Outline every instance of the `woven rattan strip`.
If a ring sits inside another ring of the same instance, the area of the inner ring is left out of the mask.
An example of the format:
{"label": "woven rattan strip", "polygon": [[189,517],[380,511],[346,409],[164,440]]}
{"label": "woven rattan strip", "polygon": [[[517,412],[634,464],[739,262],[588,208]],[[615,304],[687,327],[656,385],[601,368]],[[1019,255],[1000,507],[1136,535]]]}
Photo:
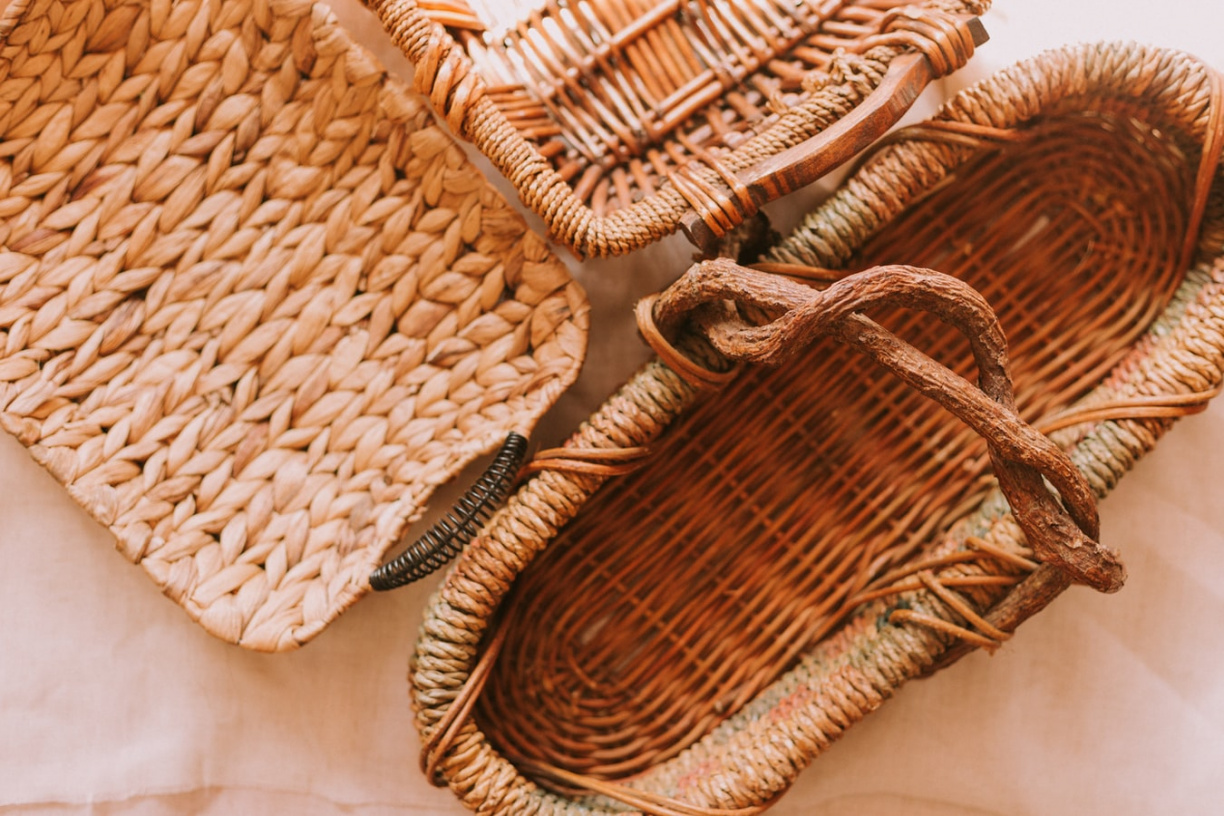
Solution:
{"label": "woven rattan strip", "polygon": [[433,489],[515,429],[525,432],[575,375],[584,353],[587,303],[560,263],[472,167],[423,105],[350,40],[324,8],[308,2],[21,0],[7,9],[0,35],[0,422],[118,539],[119,549],[214,635],[260,650],[285,649],[308,639],[367,589],[367,576]]}
{"label": "woven rattan strip", "polygon": [[[469,805],[493,812],[608,813],[625,804],[658,814],[749,811],[775,798],[813,758],[908,679],[933,671],[972,644],[992,646],[1069,584],[1056,567],[1039,564],[992,481],[979,442],[963,425],[826,339],[777,370],[748,369],[722,391],[702,391],[659,362],[651,363],[606,403],[568,443],[578,448],[652,446],[646,465],[612,481],[544,471],[527,484],[457,566],[429,612],[411,678],[429,768]],[[959,95],[939,117],[967,127],[927,127],[879,151],[768,258],[779,270],[791,263],[854,270],[876,262],[919,264],[964,276],[995,306],[1009,338],[1017,401],[1026,417],[1084,418],[1055,435],[1098,495],[1104,495],[1180,413],[1192,411],[1219,386],[1224,360],[1224,200],[1216,162],[1223,142],[1219,79],[1196,59],[1162,51],[1106,44],[1046,54]],[[964,341],[937,321],[889,311],[871,315],[938,360],[967,372]],[[707,368],[727,365],[683,334],[676,348]],[[1082,408],[1060,412],[1086,394]],[[1129,404],[1141,419],[1121,418]]]}
{"label": "woven rattan strip", "polygon": [[[416,67],[416,82],[455,131],[486,153],[558,238],[584,254],[616,254],[640,247],[673,231],[691,209],[712,232],[722,234],[753,213],[759,204],[794,188],[783,167],[752,173],[770,158],[804,142],[845,117],[879,87],[890,116],[863,124],[874,129],[840,156],[843,161],[878,135],[912,102],[920,86],[965,64],[983,33],[971,31],[969,19],[985,9],[985,2],[889,0],[805,0],[801,2],[694,0],[366,0]],[[884,79],[897,56],[926,55],[922,78],[884,89]]]}

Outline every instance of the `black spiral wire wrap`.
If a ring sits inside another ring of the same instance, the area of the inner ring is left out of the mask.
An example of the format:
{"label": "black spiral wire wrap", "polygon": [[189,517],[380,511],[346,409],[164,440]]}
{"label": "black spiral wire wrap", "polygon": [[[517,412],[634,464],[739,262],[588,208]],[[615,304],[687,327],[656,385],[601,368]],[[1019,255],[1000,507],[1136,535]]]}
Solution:
{"label": "black spiral wire wrap", "polygon": [[482,525],[504,501],[516,477],[527,451],[528,439],[513,430],[506,438],[491,464],[455,504],[450,511],[396,558],[376,569],[370,576],[370,585],[374,590],[385,591],[419,580],[442,567],[459,553],[476,535]]}

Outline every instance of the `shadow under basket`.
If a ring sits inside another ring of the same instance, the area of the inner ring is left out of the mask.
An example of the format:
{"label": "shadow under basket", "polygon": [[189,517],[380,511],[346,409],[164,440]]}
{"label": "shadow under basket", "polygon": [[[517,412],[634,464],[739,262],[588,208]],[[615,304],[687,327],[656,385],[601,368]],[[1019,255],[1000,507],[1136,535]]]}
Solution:
{"label": "shadow under basket", "polygon": [[[639,312],[645,334],[659,354],[598,410],[558,453],[551,453],[455,565],[428,611],[410,675],[426,773],[481,812],[698,814],[753,812],[769,805],[820,752],[907,680],[933,672],[975,647],[992,648],[1075,580],[1112,592],[1124,577],[1115,555],[1096,544],[1095,497],[1103,496],[1178,417],[1202,408],[1218,388],[1224,356],[1224,202],[1217,173],[1222,113],[1218,77],[1182,53],[1100,44],[1046,53],[961,93],[928,122],[903,131],[870,155],[833,196],[751,270],[725,260],[702,263]],[[735,366],[731,357],[779,365]],[[1008,358],[987,301],[1007,337]]]}
{"label": "shadow under basket", "polygon": [[760,205],[819,178],[888,131],[929,82],[963,66],[987,35],[976,19],[990,4],[981,0],[826,0],[726,2],[695,0],[364,0],[414,66],[414,83],[455,132],[485,154],[547,225],[552,236],[583,255],[616,255],[639,248],[682,228],[702,249],[753,214]]}

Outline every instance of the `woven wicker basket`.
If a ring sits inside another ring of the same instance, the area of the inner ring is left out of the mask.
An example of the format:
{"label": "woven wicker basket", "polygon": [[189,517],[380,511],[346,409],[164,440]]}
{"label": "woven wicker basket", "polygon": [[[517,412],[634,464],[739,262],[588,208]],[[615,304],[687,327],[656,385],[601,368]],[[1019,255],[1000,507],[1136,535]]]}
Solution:
{"label": "woven wicker basket", "polygon": [[973,18],[989,4],[980,0],[831,0],[726,2],[707,0],[468,0],[366,0],[415,67],[415,87],[427,95],[455,133],[472,142],[515,186],[525,203],[543,217],[552,235],[583,255],[621,254],[639,248],[682,227],[703,248],[751,215],[759,205],[812,181],[871,143],[900,117],[930,80],[962,66],[986,35]]}
{"label": "woven wicker basket", "polygon": [[15,0],[0,23],[0,421],[118,540],[119,549],[216,636],[261,650],[287,649],[307,640],[369,587],[368,576],[436,486],[516,430],[525,432],[576,375],[584,353],[588,305],[563,266],[467,161],[422,103],[351,41],[324,7],[301,1]]}
{"label": "woven wicker basket", "polygon": [[[427,611],[410,678],[426,773],[480,812],[740,814],[767,807],[819,753],[908,679],[931,673],[978,645],[993,649],[1074,580],[1114,591],[1124,576],[1116,556],[1096,544],[1095,504],[1179,416],[1200,409],[1219,386],[1224,365],[1224,188],[1216,172],[1224,126],[1220,79],[1207,66],[1178,53],[1108,44],[1051,52],[961,93],[927,123],[902,132],[876,151],[794,234],[773,246],[755,271],[725,260],[703,263],[638,311],[645,335],[659,354],[596,412],[558,453],[553,451],[456,564]],[[781,364],[736,368],[732,358]]]}

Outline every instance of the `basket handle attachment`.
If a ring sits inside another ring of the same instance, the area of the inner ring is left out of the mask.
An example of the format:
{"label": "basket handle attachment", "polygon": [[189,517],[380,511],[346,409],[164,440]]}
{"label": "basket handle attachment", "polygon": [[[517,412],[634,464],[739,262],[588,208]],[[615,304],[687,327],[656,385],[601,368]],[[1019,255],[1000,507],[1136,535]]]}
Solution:
{"label": "basket handle attachment", "polygon": [[[879,85],[857,106],[821,132],[736,174],[725,170],[703,153],[697,157],[715,168],[733,194],[732,199],[707,190],[702,197],[689,190],[694,185],[671,179],[694,208],[681,218],[681,228],[690,241],[706,254],[712,254],[720,236],[766,203],[808,185],[842,165],[880,138],[905,114],[930,82],[946,75],[965,65],[976,49],[990,38],[979,19],[935,9],[905,6],[891,11],[881,23],[881,33],[861,41],[855,51],[861,52],[877,46],[904,46],[915,49],[894,57]],[[729,218],[724,209],[738,205],[740,212]],[[691,174],[678,174],[684,181],[691,181]]]}
{"label": "basket handle attachment", "polygon": [[[935,400],[985,438],[998,484],[1039,560],[1055,565],[1072,580],[1109,593],[1121,588],[1126,572],[1116,553],[1098,544],[1099,525],[1095,494],[1062,449],[1021,419],[1016,411],[1005,337],[992,309],[978,292],[962,281],[939,272],[900,265],[880,266],[844,277],[819,290],[781,276],[748,269],[724,258],[698,263],[664,292],[639,304],[638,316],[647,337],[692,320],[719,353],[738,361],[776,366],[820,336],[829,336],[874,359],[928,398]],[[878,304],[926,310],[967,337],[980,372],[976,387],[861,313]],[[767,316],[762,324],[750,323],[741,315],[744,308]],[[1047,479],[1062,501],[1046,489]]]}
{"label": "basket handle attachment", "polygon": [[377,568],[369,577],[370,587],[377,591],[390,590],[424,578],[439,569],[455,557],[477,534],[483,524],[504,501],[516,478],[527,451],[528,439],[521,434],[511,431],[484,472],[443,517],[395,558]]}
{"label": "basket handle attachment", "polygon": [[650,454],[646,446],[606,449],[552,448],[540,450],[524,465],[529,440],[517,431],[511,431],[484,472],[453,505],[450,511],[392,560],[378,567],[369,577],[370,587],[377,591],[386,591],[417,581],[435,572],[454,558],[475,538],[496,509],[504,504],[509,493],[526,477],[543,469],[605,478],[624,475],[642,467]]}

